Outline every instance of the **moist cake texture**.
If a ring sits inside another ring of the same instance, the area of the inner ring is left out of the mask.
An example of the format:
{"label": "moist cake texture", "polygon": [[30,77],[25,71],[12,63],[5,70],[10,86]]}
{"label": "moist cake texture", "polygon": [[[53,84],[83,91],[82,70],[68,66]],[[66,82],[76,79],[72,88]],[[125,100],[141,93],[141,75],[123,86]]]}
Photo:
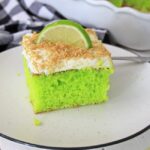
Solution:
{"label": "moist cake texture", "polygon": [[81,106],[85,105],[101,103],[107,100],[108,98],[107,94],[110,86],[109,81],[110,76],[114,70],[110,54],[103,45],[98,39],[94,31],[87,29],[86,30],[92,40],[93,48],[88,49],[83,49],[75,47],[61,43],[52,43],[48,41],[45,41],[39,44],[36,44],[36,40],[39,34],[35,33],[29,35],[25,35],[22,42],[23,48],[24,62],[24,66],[25,74],[30,95],[30,99],[35,113],[45,112],[47,111],[59,109],[66,108]]}

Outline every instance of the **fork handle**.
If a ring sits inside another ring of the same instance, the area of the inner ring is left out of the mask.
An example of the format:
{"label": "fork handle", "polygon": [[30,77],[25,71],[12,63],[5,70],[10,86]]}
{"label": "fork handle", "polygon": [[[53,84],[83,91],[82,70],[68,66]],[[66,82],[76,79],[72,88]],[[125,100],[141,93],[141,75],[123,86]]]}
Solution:
{"label": "fork handle", "polygon": [[133,56],[128,57],[122,56],[115,56],[111,58],[114,60],[124,60],[138,62],[150,62],[150,57],[142,57],[144,56],[138,57],[131,57]]}

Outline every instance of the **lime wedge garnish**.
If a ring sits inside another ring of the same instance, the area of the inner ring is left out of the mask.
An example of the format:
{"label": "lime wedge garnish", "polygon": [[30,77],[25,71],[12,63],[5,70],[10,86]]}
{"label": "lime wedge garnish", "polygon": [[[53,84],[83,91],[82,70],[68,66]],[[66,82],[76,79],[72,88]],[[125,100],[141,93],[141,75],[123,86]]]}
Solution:
{"label": "lime wedge garnish", "polygon": [[40,33],[38,38],[37,43],[40,43],[46,40],[52,42],[63,42],[61,43],[72,45],[81,48],[90,48],[92,47],[92,43],[90,38],[88,34],[81,25],[72,21],[68,20],[60,20],[58,21],[57,21],[47,25]]}

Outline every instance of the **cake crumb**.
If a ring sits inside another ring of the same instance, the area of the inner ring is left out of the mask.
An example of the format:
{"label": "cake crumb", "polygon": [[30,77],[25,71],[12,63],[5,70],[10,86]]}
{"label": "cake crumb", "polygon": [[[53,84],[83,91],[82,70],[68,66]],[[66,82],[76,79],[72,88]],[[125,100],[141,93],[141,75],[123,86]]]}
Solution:
{"label": "cake crumb", "polygon": [[34,119],[34,124],[35,126],[39,126],[43,124],[42,123],[39,119],[35,118]]}
{"label": "cake crumb", "polygon": [[21,76],[21,72],[20,74],[18,71],[17,76]]}

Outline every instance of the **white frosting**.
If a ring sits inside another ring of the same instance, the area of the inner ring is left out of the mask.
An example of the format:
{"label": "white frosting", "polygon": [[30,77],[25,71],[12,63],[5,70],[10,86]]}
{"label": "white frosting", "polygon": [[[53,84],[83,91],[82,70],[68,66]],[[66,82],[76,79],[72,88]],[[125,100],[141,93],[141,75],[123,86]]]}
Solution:
{"label": "white frosting", "polygon": [[[89,67],[97,69],[100,68],[111,67],[111,62],[109,58],[110,57],[105,56],[104,57],[98,58],[80,58],[72,59],[74,58],[63,60],[60,64],[60,65],[55,67],[53,71],[53,73],[58,72],[70,70],[80,70],[80,69]],[[49,70],[46,68],[42,68],[37,70],[37,69],[34,65],[33,60],[32,62],[33,57],[31,60],[30,55],[27,55],[26,51],[24,49],[23,54],[27,61],[28,65],[29,68],[32,73],[37,74],[41,74],[43,73],[47,75],[49,74]],[[37,50],[36,52],[40,55],[42,59],[38,60],[38,62],[36,63],[42,64],[43,61],[47,61],[48,56],[46,52],[47,51],[41,50]],[[103,62],[101,66],[100,66],[97,64],[101,61]]]}
{"label": "white frosting", "polygon": [[96,58],[92,59],[86,58],[87,59],[83,58],[78,58],[80,59],[71,59],[65,60],[62,62],[62,66],[55,69],[55,72],[57,72],[69,70],[74,70],[72,69],[76,70],[80,70],[80,69],[89,67],[97,69],[99,68],[98,64],[101,59],[103,62],[103,65],[100,67],[110,67],[110,64],[107,58],[100,58],[100,59]]}

